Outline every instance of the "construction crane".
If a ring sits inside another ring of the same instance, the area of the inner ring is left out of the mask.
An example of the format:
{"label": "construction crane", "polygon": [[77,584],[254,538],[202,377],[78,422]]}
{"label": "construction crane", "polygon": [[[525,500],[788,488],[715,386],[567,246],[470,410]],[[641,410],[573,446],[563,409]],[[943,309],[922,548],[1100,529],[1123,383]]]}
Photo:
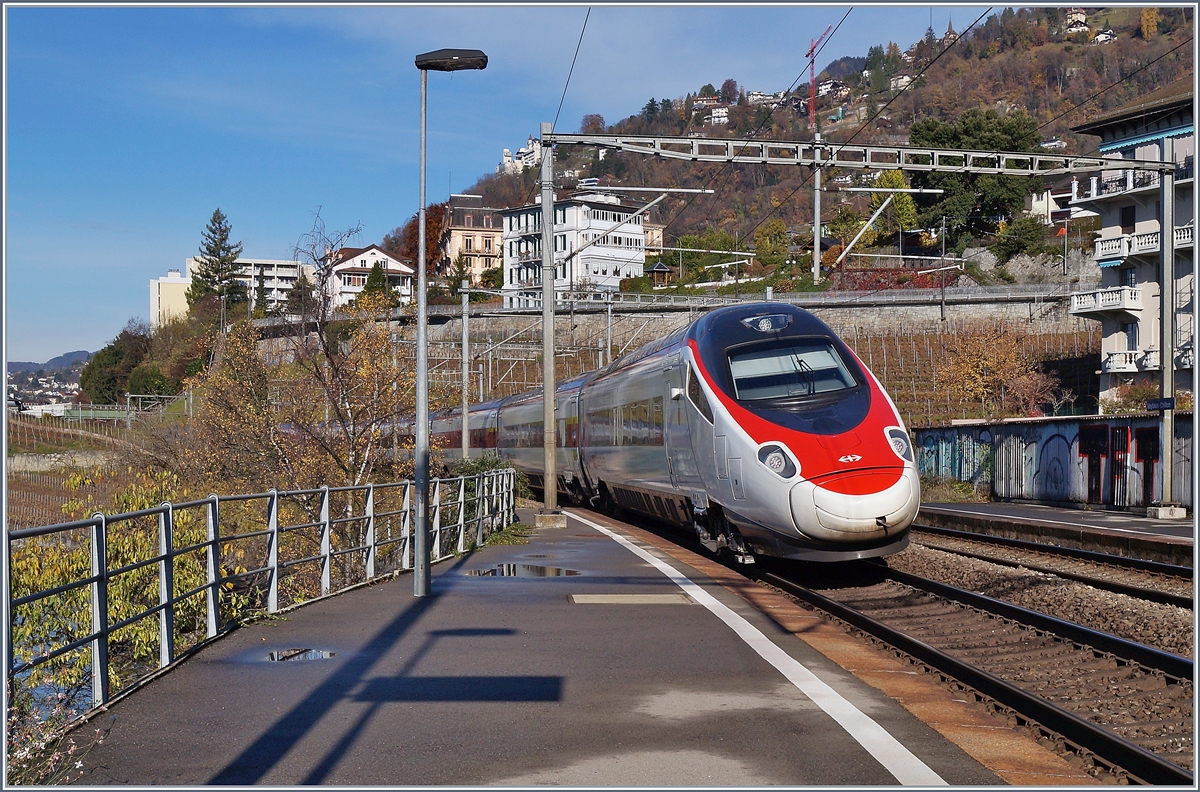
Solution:
{"label": "construction crane", "polygon": [[810,92],[809,111],[810,129],[815,131],[816,127],[815,102],[816,96],[815,67],[815,55],[817,48],[833,28],[830,24],[817,40],[810,40],[810,47],[805,57],[810,60]]}

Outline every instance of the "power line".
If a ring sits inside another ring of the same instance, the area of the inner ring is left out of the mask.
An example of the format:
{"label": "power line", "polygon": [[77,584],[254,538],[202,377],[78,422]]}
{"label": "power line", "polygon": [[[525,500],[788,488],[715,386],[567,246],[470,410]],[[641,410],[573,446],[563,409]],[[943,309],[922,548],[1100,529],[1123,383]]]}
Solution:
{"label": "power line", "polygon": [[581,30],[581,32],[568,74],[560,102],[553,122],[555,129],[558,120],[573,71],[582,42],[590,14],[591,9],[589,6]]}
{"label": "power line", "polygon": [[[1193,37],[1189,36],[1179,44],[1150,61],[1123,78],[1099,90],[1079,104],[1074,106],[1037,127],[1038,131],[1060,119],[1078,110],[1104,93],[1121,84],[1128,81],[1133,77],[1192,41]],[[1098,148],[1091,151],[1098,151]]]}

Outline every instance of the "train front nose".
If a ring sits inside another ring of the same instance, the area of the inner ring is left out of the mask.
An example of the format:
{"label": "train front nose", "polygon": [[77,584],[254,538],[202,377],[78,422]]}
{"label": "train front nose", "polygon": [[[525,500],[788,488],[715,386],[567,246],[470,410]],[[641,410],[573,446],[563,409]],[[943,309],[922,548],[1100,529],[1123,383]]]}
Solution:
{"label": "train front nose", "polygon": [[790,501],[793,518],[800,531],[817,539],[856,542],[885,538],[907,528],[915,518],[920,504],[919,478],[911,467],[887,467],[843,471],[796,484],[790,490]]}

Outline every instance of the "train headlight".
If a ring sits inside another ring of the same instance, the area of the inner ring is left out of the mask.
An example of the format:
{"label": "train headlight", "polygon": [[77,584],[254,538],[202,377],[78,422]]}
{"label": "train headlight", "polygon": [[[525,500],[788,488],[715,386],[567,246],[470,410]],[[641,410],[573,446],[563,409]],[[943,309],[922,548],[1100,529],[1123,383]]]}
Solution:
{"label": "train headlight", "polygon": [[888,438],[891,446],[896,455],[906,461],[911,462],[914,460],[911,443],[906,433],[902,430],[898,428],[889,428],[887,431]]}
{"label": "train headlight", "polygon": [[796,466],[780,446],[776,445],[766,445],[759,450],[758,457],[761,463],[775,474],[786,479],[793,477],[797,471]]}

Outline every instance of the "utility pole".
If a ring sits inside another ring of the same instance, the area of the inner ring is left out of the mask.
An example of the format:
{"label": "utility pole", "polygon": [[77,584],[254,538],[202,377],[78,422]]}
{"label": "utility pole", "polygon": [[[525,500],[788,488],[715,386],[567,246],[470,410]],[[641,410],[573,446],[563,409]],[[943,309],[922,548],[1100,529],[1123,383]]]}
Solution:
{"label": "utility pole", "polygon": [[[812,275],[814,284],[819,283],[821,278],[820,266],[821,258],[821,202],[820,198],[821,188],[821,170],[819,165],[814,165],[813,235],[814,233]],[[819,131],[815,135],[814,162],[819,161],[821,137]],[[815,97],[811,102],[815,104]]]}
{"label": "utility pole", "polygon": [[606,342],[604,359],[605,364],[612,363],[612,297],[610,292],[606,297]]}
{"label": "utility pole", "polygon": [[[1173,496],[1174,398],[1175,285],[1174,221],[1175,209],[1175,176],[1173,167],[1161,172],[1160,193],[1161,212],[1160,223],[1161,254],[1160,263],[1160,335],[1161,397],[1168,406],[1161,412],[1161,431],[1160,454],[1162,461],[1162,495],[1157,517],[1184,517]],[[1173,138],[1163,137],[1162,159],[1169,163],[1174,163]]]}
{"label": "utility pole", "polygon": [[462,375],[461,410],[461,441],[462,457],[464,465],[469,459],[470,442],[469,433],[468,407],[469,397],[469,333],[468,326],[469,304],[469,292],[470,284],[468,280],[461,280],[462,310],[462,338],[461,359]]}
{"label": "utility pole", "polygon": [[[555,419],[556,393],[554,332],[555,326],[555,299],[554,222],[553,145],[543,142],[541,168],[542,272],[543,395],[543,440],[544,462],[543,489],[543,513],[534,518],[538,527],[565,527],[565,516],[559,515],[557,507],[556,423]],[[541,128],[542,139],[553,133],[553,124],[542,122]]]}

